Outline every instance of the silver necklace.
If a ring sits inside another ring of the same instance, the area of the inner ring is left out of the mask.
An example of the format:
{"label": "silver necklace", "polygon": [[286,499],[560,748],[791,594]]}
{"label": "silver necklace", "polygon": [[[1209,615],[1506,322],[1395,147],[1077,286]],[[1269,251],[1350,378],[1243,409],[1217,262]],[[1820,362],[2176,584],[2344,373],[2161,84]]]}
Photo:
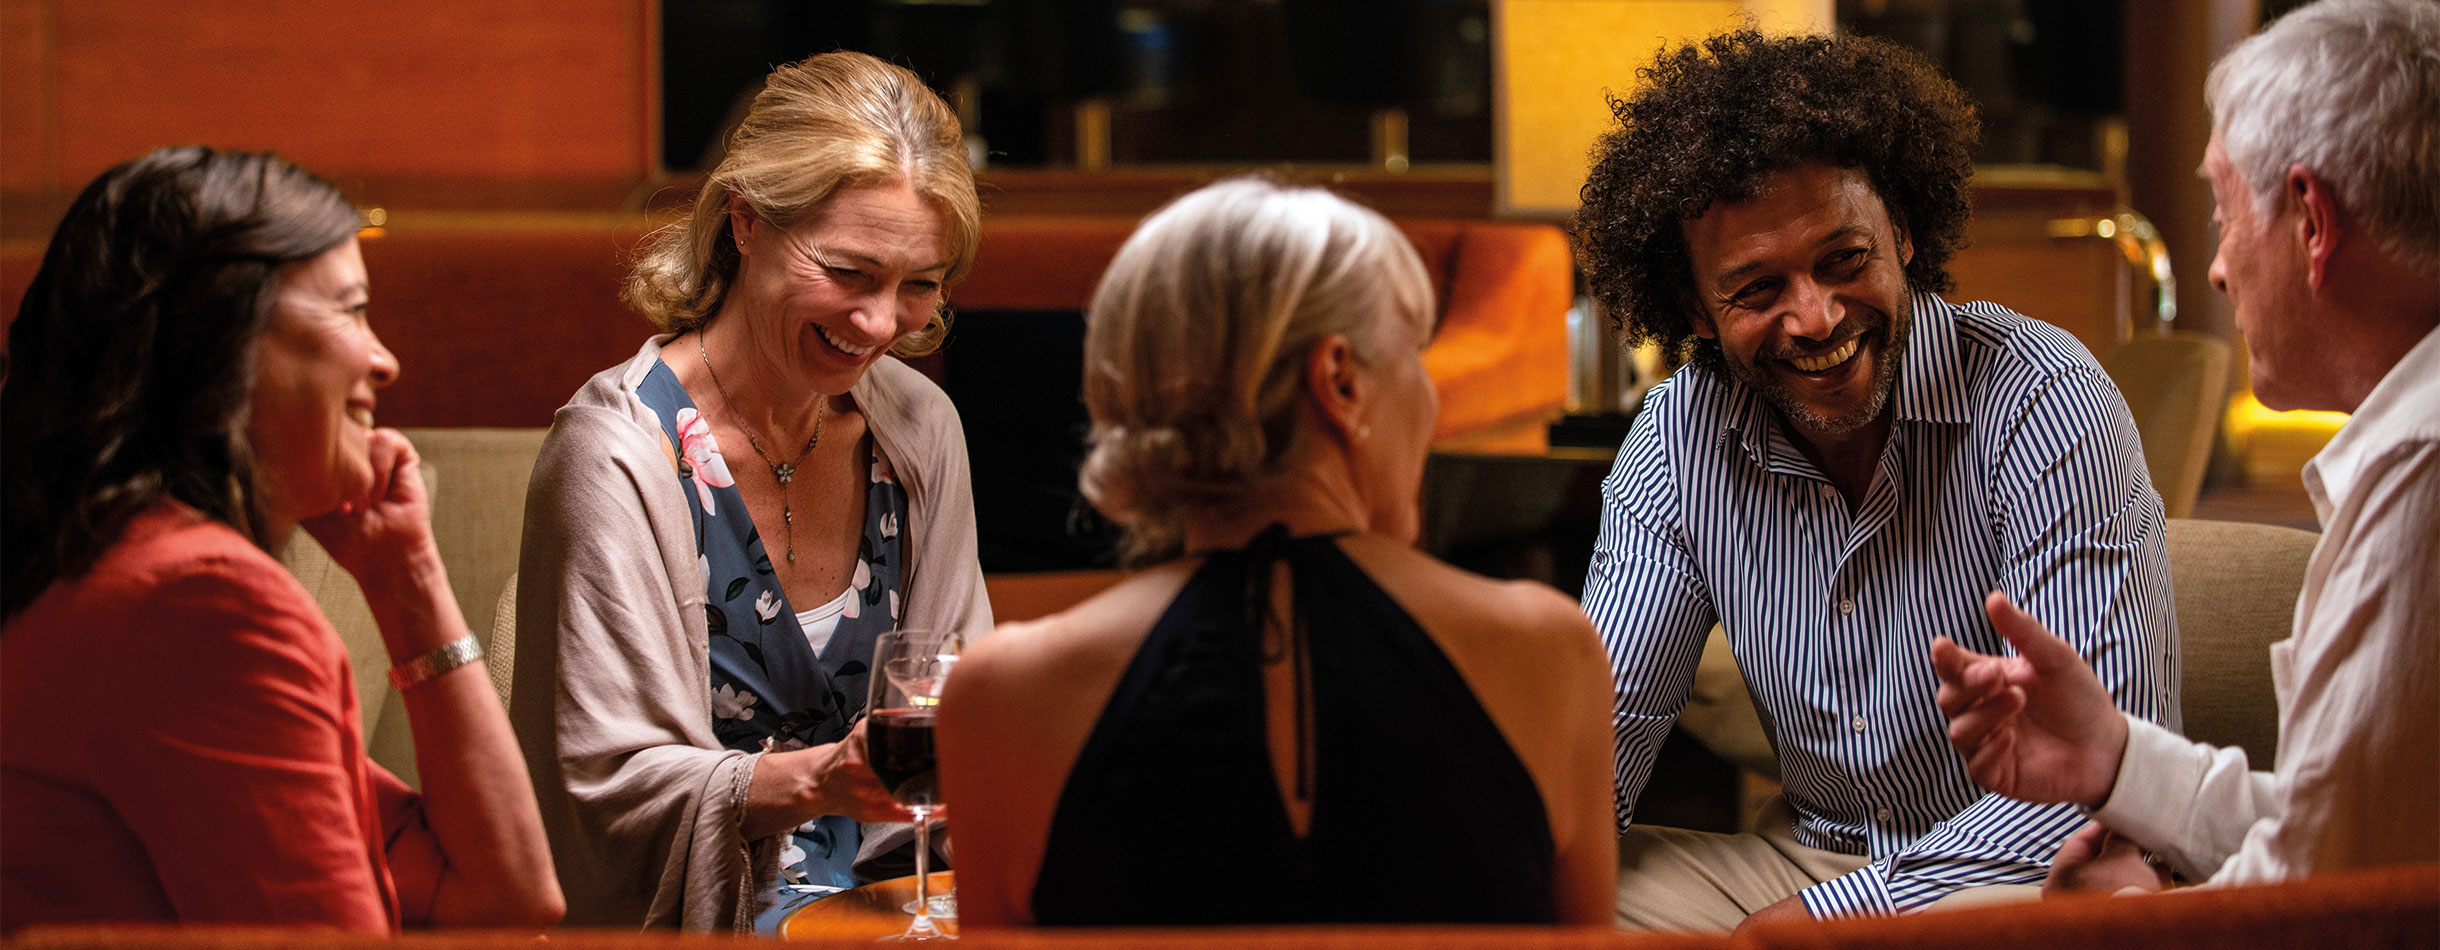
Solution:
{"label": "silver necklace", "polygon": [[[796,558],[793,548],[793,524],[790,485],[799,465],[817,445],[821,436],[826,398],[817,398],[813,432],[796,457],[787,463],[774,462],[760,443],[758,438],[744,422],[741,415],[733,420],[748,439],[750,447],[769,468],[783,492],[783,524],[786,541],[785,560],[793,564]],[[727,392],[709,358],[705,339],[699,329],[696,333],[698,344],[698,353],[724,403],[731,409],[738,404]]]}

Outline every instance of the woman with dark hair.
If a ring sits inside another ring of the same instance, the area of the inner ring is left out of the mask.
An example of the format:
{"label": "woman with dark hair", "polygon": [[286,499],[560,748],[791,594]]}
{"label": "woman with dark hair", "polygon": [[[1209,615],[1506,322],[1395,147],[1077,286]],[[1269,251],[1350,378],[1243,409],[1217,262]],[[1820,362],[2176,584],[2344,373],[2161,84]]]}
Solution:
{"label": "woman with dark hair", "polygon": [[[375,395],[400,369],[370,329],[357,212],[330,184],[274,156],[188,147],[160,150],[108,170],[75,200],[54,236],[13,323],[0,399],[5,624],[0,637],[0,929],[73,919],[257,922],[393,932],[403,924],[547,925],[562,909],[546,845],[514,741],[437,557],[415,451],[396,430],[373,428]],[[272,555],[300,525],[357,579],[374,611],[413,730],[423,790],[418,794],[364,756],[347,651],[307,593]]]}

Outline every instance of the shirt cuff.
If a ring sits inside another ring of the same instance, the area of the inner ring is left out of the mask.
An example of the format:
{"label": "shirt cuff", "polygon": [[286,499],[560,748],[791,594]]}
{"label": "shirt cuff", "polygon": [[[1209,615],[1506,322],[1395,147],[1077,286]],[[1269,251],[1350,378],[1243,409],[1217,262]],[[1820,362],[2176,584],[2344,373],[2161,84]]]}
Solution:
{"label": "shirt cuff", "polygon": [[2182,822],[2181,814],[2193,804],[2191,792],[2201,776],[2191,765],[2193,742],[2153,722],[2121,712],[2129,729],[2113,788],[2100,807],[2091,811],[2092,818],[2139,841],[2157,840],[2168,822]]}
{"label": "shirt cuff", "polygon": [[1808,912],[1817,919],[1839,917],[1886,916],[1895,914],[1897,910],[1891,899],[1883,863],[1875,862],[1855,871],[1809,887],[1798,893]]}
{"label": "shirt cuff", "polygon": [[[2210,877],[2224,856],[2211,856],[2209,842],[2194,837],[2199,792],[2219,757],[2217,751],[2142,718],[2128,715],[2128,737],[2113,790],[2100,808],[2092,810],[2090,817],[2130,840],[2166,854],[2174,871],[2194,881]],[[2233,767],[2242,768],[2242,759],[2232,758]]]}

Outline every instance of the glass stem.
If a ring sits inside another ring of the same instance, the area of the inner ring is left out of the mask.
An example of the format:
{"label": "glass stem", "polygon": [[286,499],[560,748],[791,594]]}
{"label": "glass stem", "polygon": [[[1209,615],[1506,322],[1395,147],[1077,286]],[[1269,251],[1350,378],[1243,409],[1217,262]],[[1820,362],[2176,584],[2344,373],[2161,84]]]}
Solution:
{"label": "glass stem", "polygon": [[929,805],[909,806],[915,817],[915,912],[908,931],[909,935],[938,933],[929,913],[928,875],[929,871],[929,819],[932,809]]}

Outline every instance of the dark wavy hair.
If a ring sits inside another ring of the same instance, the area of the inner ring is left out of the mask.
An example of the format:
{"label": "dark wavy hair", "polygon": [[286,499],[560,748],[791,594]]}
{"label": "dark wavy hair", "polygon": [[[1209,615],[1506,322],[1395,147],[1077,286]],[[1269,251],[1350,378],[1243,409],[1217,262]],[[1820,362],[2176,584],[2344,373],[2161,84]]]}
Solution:
{"label": "dark wavy hair", "polygon": [[1691,263],[1682,225],[1716,204],[1749,200],[1772,175],[1812,161],[1861,170],[1914,247],[1905,275],[1915,291],[1950,290],[1946,264],[1960,245],[1970,209],[1966,186],[1980,125],[1964,92],[1920,56],[1893,43],[1869,37],[1773,36],[1742,29],[1662,51],[1653,65],[1638,72],[1647,85],[1631,98],[1609,100],[1620,126],[1600,138],[1571,230],[1594,299],[1610,312],[1629,344],[1655,343],[1676,359],[1717,360],[1718,350],[1694,334]]}
{"label": "dark wavy hair", "polygon": [[116,539],[132,516],[165,498],[182,502],[269,547],[247,435],[256,341],[269,320],[282,266],[316,257],[341,245],[360,228],[360,213],[331,184],[274,155],[237,153],[193,146],[160,149],[105,171],[76,198],[57,228],[10,328],[0,390],[0,615],[14,616],[55,580],[84,574]]}

